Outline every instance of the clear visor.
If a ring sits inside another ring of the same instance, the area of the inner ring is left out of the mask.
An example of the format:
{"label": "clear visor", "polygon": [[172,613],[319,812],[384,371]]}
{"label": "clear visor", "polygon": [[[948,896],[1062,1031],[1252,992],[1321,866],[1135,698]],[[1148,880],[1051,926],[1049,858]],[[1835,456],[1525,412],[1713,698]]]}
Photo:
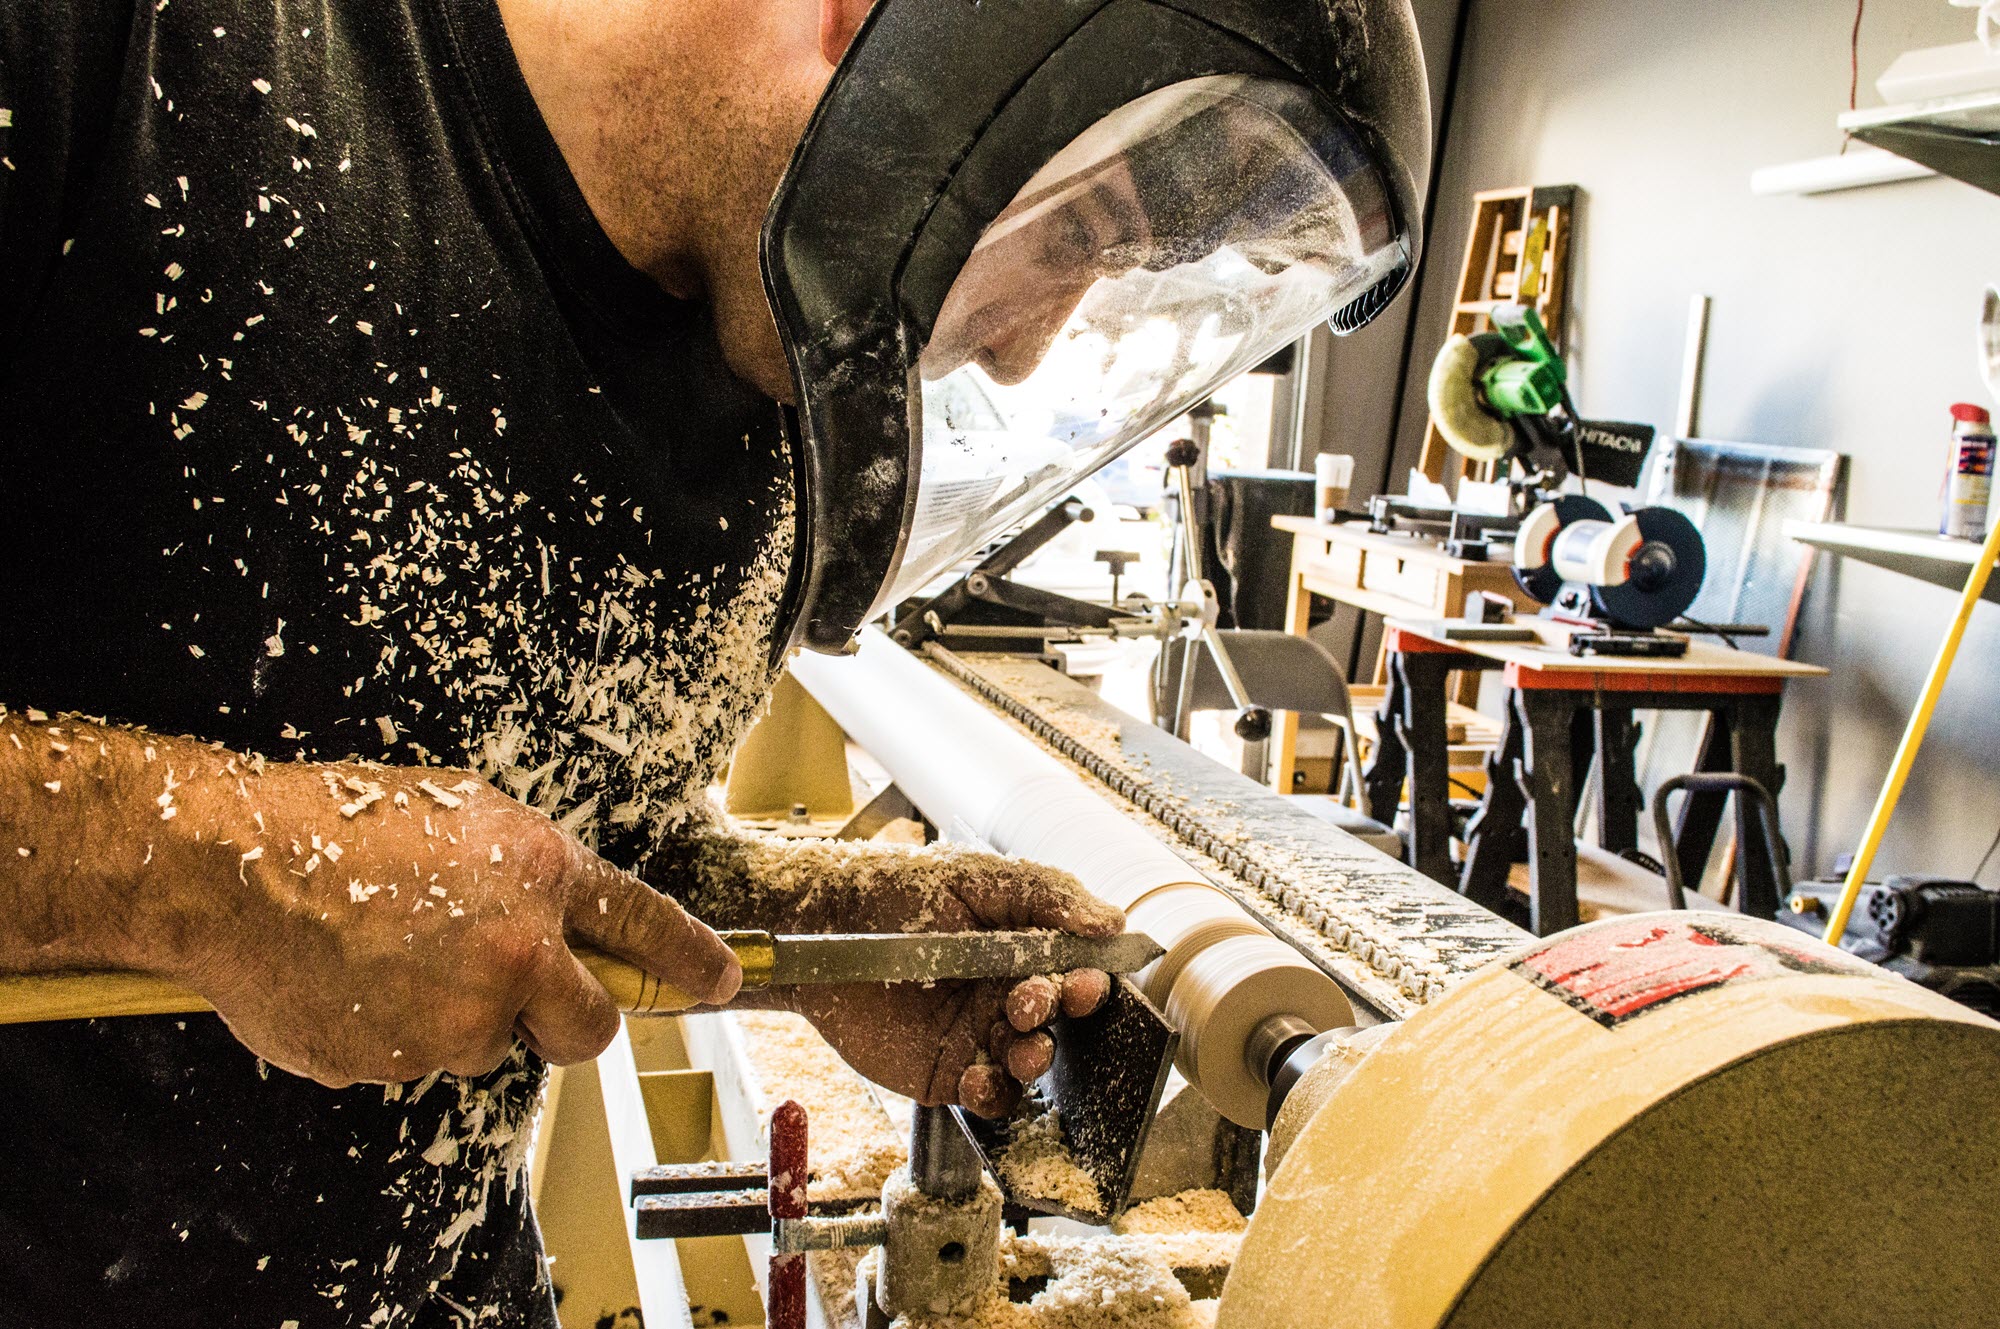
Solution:
{"label": "clear visor", "polygon": [[898,568],[877,610],[892,604],[1061,494],[1233,378],[1260,363],[1406,264],[1407,250],[1374,167],[1353,133],[1322,112],[1305,89],[1276,80],[1214,75],[1158,90],[1115,111],[1049,161],[986,230],[948,294],[919,362],[921,450],[915,515]]}

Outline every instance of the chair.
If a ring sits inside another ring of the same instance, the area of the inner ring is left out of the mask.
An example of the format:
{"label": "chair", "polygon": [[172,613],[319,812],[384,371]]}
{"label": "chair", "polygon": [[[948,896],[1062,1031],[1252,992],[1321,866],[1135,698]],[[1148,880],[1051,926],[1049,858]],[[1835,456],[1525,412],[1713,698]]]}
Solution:
{"label": "chair", "polygon": [[[1353,711],[1344,670],[1326,649],[1313,640],[1279,631],[1222,630],[1217,633],[1254,706],[1321,716],[1342,733],[1342,773],[1333,799],[1297,796],[1301,807],[1395,857],[1401,854],[1401,841],[1394,831],[1347,803],[1361,799],[1363,789]],[[1170,713],[1179,694],[1182,664],[1190,645],[1197,651],[1191,709],[1197,712],[1238,709],[1210,653],[1199,643],[1177,638],[1169,642],[1154,670],[1155,713]],[[1244,772],[1263,781],[1267,761],[1264,741],[1246,745]]]}

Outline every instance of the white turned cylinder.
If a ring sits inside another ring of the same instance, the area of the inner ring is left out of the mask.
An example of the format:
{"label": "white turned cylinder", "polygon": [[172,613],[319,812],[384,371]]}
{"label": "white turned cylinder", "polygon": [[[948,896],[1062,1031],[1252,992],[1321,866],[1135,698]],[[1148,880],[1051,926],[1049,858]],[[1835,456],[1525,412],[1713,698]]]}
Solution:
{"label": "white turned cylinder", "polygon": [[1164,1009],[1170,1023],[1183,1034],[1175,1064],[1189,1081],[1197,1085],[1218,1111],[1241,1126],[1264,1129],[1270,1088],[1250,1067],[1245,1056],[1251,1034],[1266,1020],[1277,1014],[1296,1015],[1320,1031],[1353,1023],[1352,1007],[1329,978],[1288,945],[1270,936],[1238,936],[1219,941],[1192,957],[1176,979]]}
{"label": "white turned cylinder", "polygon": [[1322,1030],[1352,1023],[1351,1008],[1331,978],[1257,923],[1241,906],[1094,789],[1092,784],[877,630],[863,632],[857,653],[842,658],[802,652],[790,665],[794,676],[852,739],[868,751],[931,822],[949,835],[974,837],[998,851],[1065,869],[1101,899],[1131,912],[1131,924],[1168,947],[1168,955],[1140,976],[1141,986],[1183,1037],[1177,1065],[1220,1111],[1241,1124],[1262,1128],[1267,1091],[1245,1065],[1245,1043],[1253,1029],[1274,1015],[1294,1015]]}
{"label": "white turned cylinder", "polygon": [[1144,932],[1167,952],[1134,978],[1145,995],[1156,1005],[1163,1007],[1176,979],[1192,958],[1209,946],[1233,936],[1267,935],[1267,931],[1226,894],[1209,886],[1174,886],[1148,895],[1128,912],[1131,929]]}

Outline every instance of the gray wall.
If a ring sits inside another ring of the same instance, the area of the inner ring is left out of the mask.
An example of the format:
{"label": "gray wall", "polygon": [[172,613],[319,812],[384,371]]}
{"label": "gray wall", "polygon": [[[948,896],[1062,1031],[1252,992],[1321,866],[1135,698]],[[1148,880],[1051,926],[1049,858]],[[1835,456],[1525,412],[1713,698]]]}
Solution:
{"label": "gray wall", "polygon": [[[1323,329],[1308,340],[1309,386],[1302,401],[1300,464],[1307,470],[1318,452],[1343,453],[1357,457],[1353,504],[1379,492],[1379,482],[1388,470],[1397,429],[1397,379],[1417,306],[1407,294],[1374,322],[1351,337],[1335,337]],[[1453,47],[1462,6],[1471,0],[1411,0],[1425,52],[1434,126],[1446,106]]]}
{"label": "gray wall", "polygon": [[[1536,182],[1582,185],[1570,335],[1579,405],[1588,413],[1672,427],[1688,297],[1698,291],[1714,297],[1700,434],[1712,438],[1831,448],[1849,455],[1848,520],[1918,528],[1935,523],[1951,401],[1986,401],[1974,364],[1972,331],[1981,283],[2000,278],[2000,200],[1954,181],[1928,180],[1809,198],[1756,198],[1747,186],[1753,168],[1837,151],[1834,117],[1846,107],[1851,6],[1843,0],[1468,0],[1473,4],[1440,178],[1437,223],[1416,305],[1414,364],[1426,366],[1443,338],[1473,190]],[[1952,593],[1857,564],[1820,560],[1795,653],[1834,670],[1831,679],[1792,688],[1780,743],[1791,772],[1783,803],[1788,833],[1802,866],[1820,870],[1856,842],[1954,600]],[[1980,608],[1876,870],[1970,874],[2000,821],[2000,606]],[[1861,31],[1862,106],[1876,103],[1871,81],[1898,51],[1970,38],[1970,14],[1937,0],[1874,0]],[[1419,449],[1425,414],[1418,374],[1394,414],[1399,477]],[[1379,377],[1344,413],[1356,421],[1378,420],[1393,389]]]}

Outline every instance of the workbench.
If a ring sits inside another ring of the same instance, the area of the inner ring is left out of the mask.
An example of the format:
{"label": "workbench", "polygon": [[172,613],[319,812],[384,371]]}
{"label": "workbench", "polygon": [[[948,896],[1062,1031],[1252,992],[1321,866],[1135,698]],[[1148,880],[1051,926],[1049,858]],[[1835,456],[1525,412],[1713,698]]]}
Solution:
{"label": "workbench", "polygon": [[[1426,619],[1462,614],[1467,595],[1478,590],[1498,596],[1531,613],[1541,607],[1517,586],[1509,563],[1472,560],[1450,556],[1434,541],[1411,536],[1374,533],[1362,522],[1328,524],[1309,517],[1274,515],[1272,525],[1293,535],[1285,631],[1305,636],[1310,625],[1311,600],[1315,594],[1385,618]],[[1275,788],[1290,793],[1297,767],[1298,719],[1283,711],[1278,715]],[[1477,676],[1467,675],[1452,699],[1467,706],[1477,703]],[[1384,662],[1378,658],[1373,681],[1386,681]]]}
{"label": "workbench", "polygon": [[[1365,776],[1371,808],[1391,809],[1405,786],[1410,800],[1409,860],[1421,874],[1456,887],[1470,900],[1504,914],[1513,912],[1506,871],[1525,849],[1530,871],[1530,930],[1544,936],[1578,924],[1574,825],[1581,779],[1593,757],[1599,762],[1598,817],[1601,847],[1615,855],[1636,849],[1640,795],[1634,771],[1635,710],[1706,711],[1710,721],[1696,769],[1745,774],[1776,795],[1781,779],[1774,740],[1786,681],[1825,674],[1819,667],[1691,640],[1683,658],[1578,657],[1568,653],[1569,624],[1523,619],[1539,636],[1535,642],[1452,641],[1449,622],[1392,620],[1384,628],[1389,682],[1378,717],[1376,750]],[[1446,678],[1455,671],[1501,671],[1508,694],[1502,739],[1489,761],[1486,793],[1467,831],[1465,863],[1454,866],[1447,782]],[[1680,809],[1674,847],[1684,881],[1700,881],[1720,826],[1724,795],[1688,794]],[[1753,809],[1738,803],[1737,841],[1744,872],[1743,911],[1771,918],[1778,904],[1762,828]]]}

